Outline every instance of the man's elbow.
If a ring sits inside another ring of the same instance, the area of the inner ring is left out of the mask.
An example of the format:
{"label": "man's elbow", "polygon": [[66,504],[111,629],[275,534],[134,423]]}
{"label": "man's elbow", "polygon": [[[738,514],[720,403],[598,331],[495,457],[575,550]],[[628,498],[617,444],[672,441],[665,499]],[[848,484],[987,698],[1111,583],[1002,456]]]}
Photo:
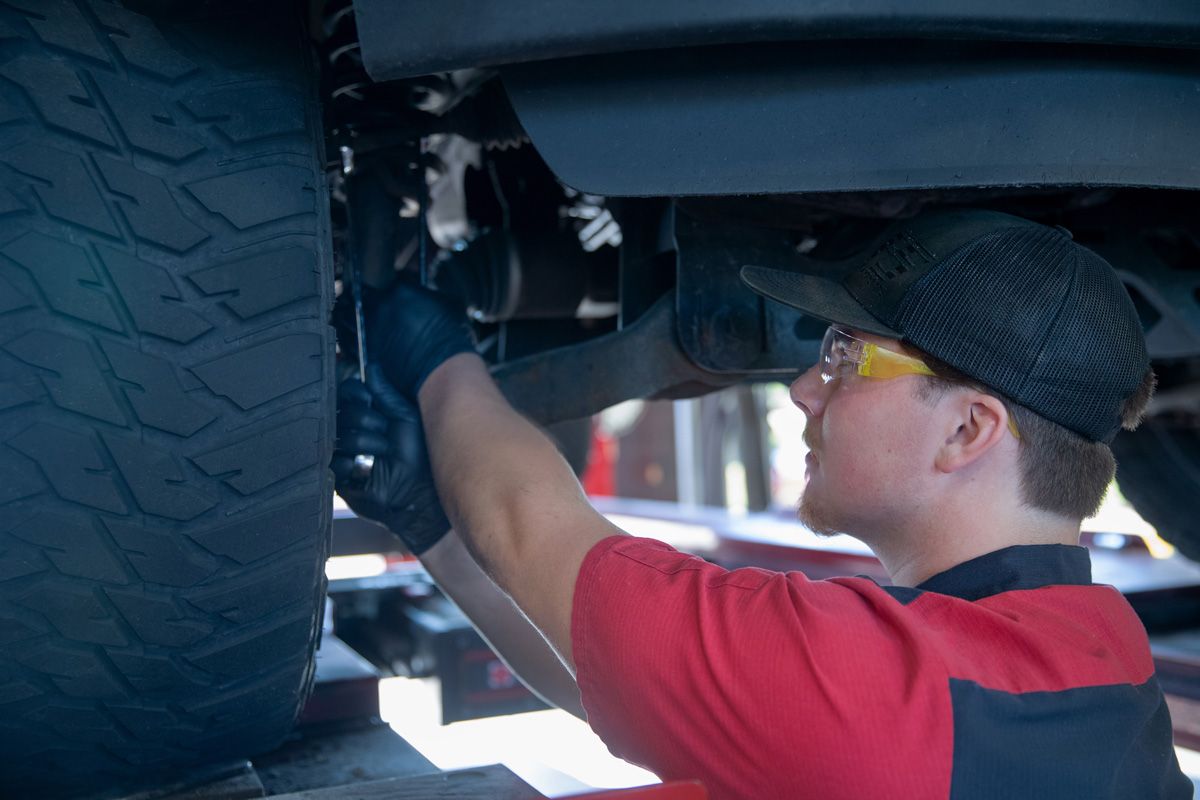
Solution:
{"label": "man's elbow", "polygon": [[469,552],[481,569],[501,588],[511,594],[513,583],[520,580],[522,566],[532,563],[538,556],[536,526],[540,523],[528,516],[505,509],[498,508],[485,519],[466,520],[462,538]]}
{"label": "man's elbow", "polygon": [[544,482],[539,481],[518,487],[501,488],[488,494],[477,494],[478,502],[461,514],[451,516],[457,530],[474,559],[497,584],[507,589],[507,582],[518,578],[522,567],[544,556],[551,539],[579,532],[588,518],[597,516],[576,484],[556,486],[557,481],[551,479]]}

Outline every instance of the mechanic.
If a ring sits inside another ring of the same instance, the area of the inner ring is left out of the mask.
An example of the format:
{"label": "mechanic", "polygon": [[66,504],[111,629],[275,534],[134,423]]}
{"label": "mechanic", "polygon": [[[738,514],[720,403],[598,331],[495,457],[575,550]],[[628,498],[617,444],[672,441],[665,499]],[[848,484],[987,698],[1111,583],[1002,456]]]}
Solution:
{"label": "mechanic", "polygon": [[[506,403],[474,349],[463,312],[433,292],[402,284],[382,304],[368,328],[374,361],[366,386],[344,385],[336,472],[339,491],[354,510],[395,530],[522,679],[547,700],[586,719],[614,753],[669,779],[700,778],[715,798],[1191,798],[1193,786],[1177,766],[1168,711],[1156,678],[1145,631],[1126,600],[1113,587],[1092,584],[1088,551],[1078,545],[1081,520],[1095,511],[1116,469],[1108,444],[1120,429],[1137,426],[1155,383],[1137,314],[1112,267],[1065,232],[993,211],[936,211],[893,226],[857,259],[742,268],[743,281],[764,295],[830,323],[818,362],[791,385],[791,397],[807,417],[809,478],[798,510],[801,521],[820,533],[845,532],[868,544],[894,581],[886,587],[862,576],[824,580],[754,568],[726,570],[653,540],[628,536],[594,510],[550,440]],[[365,485],[350,477],[349,460],[358,451],[378,456]],[[421,438],[423,423],[436,491]]]}

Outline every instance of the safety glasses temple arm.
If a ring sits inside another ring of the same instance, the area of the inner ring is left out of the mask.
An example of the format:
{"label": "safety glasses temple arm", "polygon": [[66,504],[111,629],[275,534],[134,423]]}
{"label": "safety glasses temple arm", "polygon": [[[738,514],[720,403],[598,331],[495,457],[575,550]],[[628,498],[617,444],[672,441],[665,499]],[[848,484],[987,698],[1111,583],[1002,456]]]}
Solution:
{"label": "safety glasses temple arm", "polygon": [[[863,376],[883,379],[894,378],[909,374],[936,376],[930,367],[919,359],[882,348],[872,343],[866,343],[857,364],[857,373]],[[1010,411],[1007,426],[1014,437],[1020,440],[1021,436]]]}
{"label": "safety glasses temple arm", "polygon": [[936,374],[920,359],[883,349],[872,343],[866,343],[863,348],[862,356],[857,370],[860,375],[882,379],[894,378],[910,374],[933,376]]}

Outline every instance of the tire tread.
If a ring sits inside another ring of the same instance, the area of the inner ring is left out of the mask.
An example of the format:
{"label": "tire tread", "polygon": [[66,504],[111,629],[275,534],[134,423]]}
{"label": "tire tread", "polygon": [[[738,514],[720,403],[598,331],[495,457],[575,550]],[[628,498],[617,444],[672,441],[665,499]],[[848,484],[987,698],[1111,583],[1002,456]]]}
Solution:
{"label": "tire tread", "polygon": [[[1,794],[29,792],[44,796],[147,780],[208,760],[248,756],[273,746],[287,733],[312,682],[312,649],[320,627],[332,492],[327,466],[332,443],[331,259],[317,106],[298,20],[290,4],[227,5],[239,25],[149,18],[104,0],[15,0],[0,7],[0,776]],[[281,42],[294,50],[290,64],[279,60]],[[256,36],[275,43],[260,50],[248,46]],[[280,11],[296,30],[279,32]]]}

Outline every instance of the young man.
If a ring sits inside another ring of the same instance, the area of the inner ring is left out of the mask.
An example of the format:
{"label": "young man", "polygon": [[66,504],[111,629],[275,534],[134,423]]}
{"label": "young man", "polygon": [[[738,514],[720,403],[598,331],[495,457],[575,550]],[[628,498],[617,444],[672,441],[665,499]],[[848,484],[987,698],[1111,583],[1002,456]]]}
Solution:
{"label": "young man", "polygon": [[[553,702],[585,717],[613,752],[669,778],[699,777],[716,797],[925,798],[1185,798],[1193,794],[1174,757],[1169,718],[1141,624],[1119,592],[1091,582],[1088,552],[1077,545],[1080,521],[1097,506],[1115,467],[1107,444],[1121,427],[1136,425],[1154,386],[1138,318],[1112,267],[1061,231],[990,211],[948,211],[895,225],[860,257],[835,264],[799,260],[791,269],[743,268],[743,278],[754,290],[831,323],[819,362],[792,384],[791,397],[808,417],[809,475],[799,515],[814,530],[856,535],[874,550],[894,581],[886,588],[862,577],[810,582],[803,574],[722,569],[657,542],[626,536],[593,510],[553,445],[504,401],[472,347],[462,315],[432,293],[400,287],[375,317],[369,348],[378,362],[369,383],[375,409],[360,402],[343,405],[339,490],[355,510],[396,530],[525,682]],[[414,399],[419,404],[437,488],[454,530],[440,513],[422,458]],[[379,455],[365,486],[351,487],[347,459],[357,451]]]}

